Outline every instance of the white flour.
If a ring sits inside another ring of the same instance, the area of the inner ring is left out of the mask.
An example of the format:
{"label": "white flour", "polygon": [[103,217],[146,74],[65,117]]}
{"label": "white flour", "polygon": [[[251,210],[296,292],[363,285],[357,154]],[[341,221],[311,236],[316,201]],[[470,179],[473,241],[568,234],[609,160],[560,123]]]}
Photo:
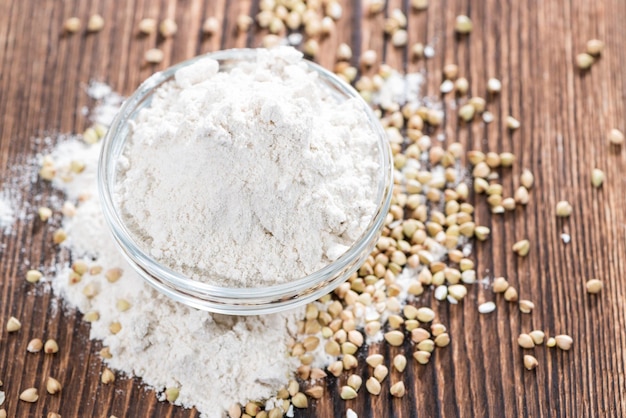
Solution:
{"label": "white flour", "polygon": [[[180,394],[175,403],[187,407],[195,406],[203,417],[216,418],[225,416],[224,410],[234,403],[274,396],[278,389],[288,381],[297,366],[297,361],[288,355],[288,344],[296,330],[296,320],[303,317],[303,310],[259,317],[234,317],[211,314],[195,310],[174,302],[151,288],[125,262],[108,231],[99,205],[96,180],[96,172],[100,145],[88,146],[73,138],[59,144],[52,153],[56,167],[63,168],[73,160],[82,161],[86,166],[85,170],[68,183],[56,179],[54,185],[64,191],[68,199],[77,203],[76,215],[65,218],[63,225],[69,238],[62,244],[70,249],[73,260],[84,260],[91,266],[103,266],[103,273],[92,275],[87,272],[77,284],[69,284],[70,267],[62,267],[53,282],[53,288],[72,306],[84,313],[97,312],[100,318],[91,324],[90,338],[104,341],[103,345],[109,347],[112,357],[107,363],[113,368],[134,376],[142,377],[143,382],[159,391],[169,387],[180,388]],[[109,268],[122,268],[123,274],[117,283],[109,283],[103,275]],[[120,298],[128,301],[132,307],[123,313],[115,306]],[[121,331],[114,335],[109,328],[114,321],[121,324]],[[97,294],[91,298],[85,297],[84,290],[89,287],[97,289]]]}
{"label": "white flour", "polygon": [[10,232],[11,226],[14,222],[15,219],[13,210],[10,201],[0,194],[0,229],[6,233]]}
{"label": "white flour", "polygon": [[138,241],[160,262],[194,279],[228,287],[256,287],[286,282],[314,272],[340,256],[363,232],[375,211],[379,165],[376,134],[369,125],[366,114],[357,101],[339,103],[317,84],[317,75],[308,71],[301,60],[302,54],[291,48],[283,47],[270,51],[260,51],[257,63],[241,65],[227,73],[217,73],[217,62],[206,59],[177,73],[174,81],[158,89],[150,108],[144,110],[137,119],[119,168],[116,201],[126,222]]}

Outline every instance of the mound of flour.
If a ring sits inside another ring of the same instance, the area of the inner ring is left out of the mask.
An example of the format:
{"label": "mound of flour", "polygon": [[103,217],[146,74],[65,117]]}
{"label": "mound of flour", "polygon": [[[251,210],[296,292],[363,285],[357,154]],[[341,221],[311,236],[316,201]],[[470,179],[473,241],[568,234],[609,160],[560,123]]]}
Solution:
{"label": "mound of flour", "polygon": [[174,80],[158,89],[150,107],[140,111],[118,167],[115,200],[127,225],[138,242],[158,261],[196,280],[229,287],[256,287],[288,282],[318,270],[341,255],[364,231],[375,212],[379,172],[379,154],[376,135],[360,102],[355,100],[340,103],[327,89],[321,87],[317,74],[308,70],[299,52],[288,47],[271,50],[260,50],[256,62],[240,64],[228,72],[218,72],[218,62],[207,58],[178,71]]}
{"label": "mound of flour", "polygon": [[[80,161],[85,164],[85,170],[69,182],[58,179],[53,184],[62,190],[68,200],[76,203],[75,215],[64,218],[63,226],[69,237],[62,244],[70,250],[72,259],[85,261],[91,269],[76,284],[69,280],[71,267],[62,265],[51,282],[56,293],[62,295],[66,302],[88,316],[98,318],[91,322],[90,338],[100,340],[109,349],[112,358],[105,360],[110,367],[132,376],[140,377],[145,384],[159,391],[169,388],[180,388],[180,394],[175,403],[187,407],[195,406],[203,418],[222,418],[226,409],[236,402],[244,403],[252,399],[265,399],[274,396],[280,387],[286,385],[299,363],[297,358],[290,357],[288,344],[296,334],[298,320],[304,316],[304,308],[273,315],[241,317],[218,315],[196,310],[171,300],[150,287],[125,261],[107,227],[99,204],[96,176],[100,145],[87,145],[75,138],[58,143],[52,155],[57,167],[66,167],[73,161]],[[108,269],[121,269],[123,275],[113,283],[106,279]],[[115,335],[110,328],[111,323],[119,323],[122,329]],[[122,311],[118,304],[120,300],[127,302],[128,309]]]}

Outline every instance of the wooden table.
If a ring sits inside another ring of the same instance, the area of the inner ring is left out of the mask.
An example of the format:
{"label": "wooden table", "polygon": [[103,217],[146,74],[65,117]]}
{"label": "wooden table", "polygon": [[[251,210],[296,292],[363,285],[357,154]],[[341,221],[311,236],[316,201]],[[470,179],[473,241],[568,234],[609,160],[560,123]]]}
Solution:
{"label": "wooden table", "polygon": [[[409,61],[405,50],[393,48],[381,32],[384,17],[364,18],[364,4],[343,1],[344,13],[335,33],[322,43],[321,63],[331,67],[337,43],[344,41],[353,45],[356,63],[361,50],[374,49],[392,66],[410,71],[426,70],[428,80],[424,94],[437,97],[443,64],[456,63],[470,82],[472,92],[484,93],[487,78],[500,77],[504,90],[490,106],[497,122],[461,127],[450,108],[443,133],[473,148],[515,152],[518,166],[533,170],[536,180],[529,206],[506,216],[491,216],[483,204],[477,218],[492,229],[492,238],[475,249],[479,277],[503,275],[537,306],[531,315],[521,315],[514,305],[499,302],[496,313],[478,315],[476,304],[493,298],[491,291],[475,284],[464,303],[457,306],[442,304],[438,309],[442,322],[449,326],[453,343],[438,351],[427,367],[411,363],[404,378],[409,392],[402,400],[369,396],[364,389],[354,402],[328,397],[295,414],[299,417],[343,417],[348,406],[362,417],[510,417],[611,417],[626,416],[626,192],[626,151],[607,146],[606,134],[613,127],[626,130],[626,29],[626,3],[620,0],[570,1],[433,0],[427,12],[409,12],[410,41],[433,45],[437,54],[431,60]],[[0,6],[0,181],[6,185],[16,175],[12,167],[26,164],[44,146],[31,140],[48,132],[80,132],[89,124],[79,109],[93,104],[83,90],[91,79],[103,80],[125,95],[154,71],[203,52],[232,47],[257,46],[261,37],[255,32],[236,34],[235,19],[241,13],[256,14],[258,1],[147,0],[109,1],[3,0]],[[5,384],[9,417],[41,417],[54,410],[67,417],[187,417],[199,414],[156,402],[154,393],[144,390],[139,381],[120,379],[108,387],[99,384],[99,344],[88,341],[88,325],[77,315],[64,315],[51,294],[33,290],[23,279],[29,261],[35,265],[52,265],[58,256],[49,244],[51,232],[29,219],[16,223],[13,234],[0,237],[0,325],[0,378]],[[542,328],[549,334],[569,333],[576,341],[569,353],[544,347],[534,350],[540,366],[529,372],[522,367],[523,351],[515,344],[519,332]],[[180,30],[172,40],[137,36],[137,24],[143,17],[175,17]],[[43,388],[43,378],[50,373],[61,378],[63,393],[32,404],[16,401],[20,390],[32,386]],[[64,19],[75,14],[85,25],[89,14],[99,12],[107,24],[100,34],[62,35]],[[574,67],[574,58],[592,37],[606,41],[606,51],[590,71],[582,74]],[[35,336],[56,337],[62,349],[56,357],[26,354],[26,343]],[[455,37],[451,28],[457,14],[470,14],[475,28],[469,37]],[[199,27],[207,16],[223,17],[223,32],[211,38],[203,38]],[[165,53],[165,61],[156,67],[144,64],[143,53],[158,44]],[[523,259],[512,254],[510,244],[522,238],[531,239],[531,254]],[[571,219],[556,219],[555,203],[565,198],[575,206]],[[584,284],[591,277],[601,278],[606,286],[600,296],[587,295]],[[602,167],[608,179],[599,191],[590,186],[590,170]],[[24,326],[18,334],[7,335],[5,325],[10,314],[20,317]],[[49,196],[49,188],[34,182],[26,199],[34,205],[35,196]],[[509,113],[521,121],[521,129],[511,134],[502,122]],[[503,178],[506,193],[511,193],[519,177],[510,175]],[[388,0],[387,11],[398,6],[407,10],[409,1]],[[328,393],[337,394],[336,379],[328,379]],[[560,233],[568,231],[573,241],[563,244]],[[390,355],[403,349],[383,348]]]}

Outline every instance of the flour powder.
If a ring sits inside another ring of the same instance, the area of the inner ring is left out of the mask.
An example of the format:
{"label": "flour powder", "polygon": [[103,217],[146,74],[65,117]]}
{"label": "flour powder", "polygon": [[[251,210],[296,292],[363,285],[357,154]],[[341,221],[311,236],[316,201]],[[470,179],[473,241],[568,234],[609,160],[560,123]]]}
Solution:
{"label": "flour powder", "polygon": [[321,85],[317,74],[307,68],[300,53],[288,46],[270,50],[260,50],[256,61],[239,65],[228,72],[218,72],[218,63],[208,58],[177,72],[175,79],[157,90],[150,107],[143,110],[136,119],[122,159],[119,163],[115,199],[124,219],[135,238],[158,261],[196,280],[229,287],[256,287],[282,283],[310,274],[336,259],[363,233],[375,212],[380,168],[376,134],[360,101],[341,102]]}
{"label": "flour powder", "polygon": [[14,221],[14,212],[11,205],[10,201],[0,194],[0,231],[9,232],[10,228]]}
{"label": "flour powder", "polygon": [[[180,388],[180,394],[175,403],[187,407],[195,406],[205,418],[220,418],[225,416],[225,410],[235,402],[245,403],[251,399],[265,399],[275,395],[280,387],[286,384],[298,365],[297,360],[289,356],[288,345],[297,332],[297,320],[304,316],[303,309],[272,315],[243,317],[225,316],[194,310],[171,300],[152,289],[132,269],[124,260],[107,228],[98,199],[96,176],[100,145],[87,145],[77,139],[68,139],[57,145],[52,155],[56,169],[62,172],[74,161],[85,163],[85,170],[70,181],[55,180],[54,185],[65,193],[66,199],[76,204],[76,214],[64,217],[63,226],[69,238],[62,244],[69,249],[73,261],[85,261],[91,269],[76,284],[69,280],[72,269],[68,266],[60,266],[52,281],[53,289],[64,298],[70,307],[78,308],[91,322],[90,338],[101,340],[111,353],[111,358],[105,360],[110,367],[130,376],[140,377],[146,385],[160,391],[166,388]],[[121,269],[123,273],[119,280],[112,283],[104,277],[109,269]],[[102,99],[106,107],[117,101],[117,96],[112,94]],[[118,321],[122,328],[116,335],[111,332],[110,325]],[[123,311],[118,303],[123,299],[130,307]]]}

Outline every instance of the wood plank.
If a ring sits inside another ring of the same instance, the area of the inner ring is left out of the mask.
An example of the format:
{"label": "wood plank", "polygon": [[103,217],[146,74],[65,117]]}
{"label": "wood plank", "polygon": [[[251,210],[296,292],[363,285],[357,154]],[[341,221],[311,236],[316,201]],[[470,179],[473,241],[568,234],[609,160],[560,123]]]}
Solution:
{"label": "wood plank", "polygon": [[[469,148],[514,152],[517,157],[515,168],[501,172],[505,194],[511,195],[519,184],[520,169],[531,168],[536,179],[529,206],[500,217],[490,215],[485,205],[478,205],[477,221],[492,228],[492,239],[474,246],[479,278],[504,276],[538,307],[526,316],[481,285],[472,286],[464,303],[457,306],[436,303],[438,319],[448,326],[453,343],[436,352],[429,366],[418,366],[409,358],[413,347],[370,347],[359,356],[382,350],[388,359],[403,351],[411,364],[402,376],[393,370],[383,384],[384,396],[370,396],[363,388],[356,400],[344,402],[337,395],[347,376],[327,380],[327,396],[295,414],[299,417],[339,417],[350,407],[361,417],[451,417],[498,416],[569,417],[626,416],[626,283],[622,278],[626,273],[626,175],[626,151],[607,146],[606,133],[613,127],[626,131],[626,48],[626,3],[619,0],[540,2],[447,0],[433,1],[426,12],[411,11],[409,0],[389,0],[383,13],[371,17],[367,12],[367,3],[342,0],[343,14],[333,35],[320,40],[319,63],[332,68],[337,46],[344,41],[353,47],[355,66],[364,50],[373,49],[392,66],[409,71],[425,71],[424,95],[443,101],[447,123],[431,135],[445,134],[444,145],[458,140]],[[93,104],[83,91],[90,80],[102,80],[126,96],[152,73],[198,54],[223,48],[259,46],[264,32],[239,33],[236,28],[237,15],[258,13],[259,1],[160,0],[92,1],[13,0],[0,2],[0,183],[6,187],[15,176],[14,167],[24,165],[48,146],[32,139],[53,132],[80,132],[90,123],[80,110]],[[105,386],[98,381],[102,366],[98,354],[100,343],[88,341],[89,328],[77,314],[66,314],[52,293],[34,290],[21,279],[29,266],[51,266],[68,255],[55,253],[50,244],[52,228],[43,227],[30,216],[16,223],[11,234],[0,236],[0,325],[0,376],[10,417],[45,416],[50,411],[59,411],[63,417],[196,417],[199,413],[161,403],[136,380],[119,378],[113,385]],[[515,345],[518,333],[541,327],[550,335],[569,333],[576,343],[569,353],[537,347],[534,352],[541,365],[532,373],[520,366],[524,352]],[[493,124],[457,122],[456,111],[473,95],[487,97],[486,80],[493,76],[503,81],[503,92],[488,100],[488,109],[496,116]],[[395,7],[404,10],[408,18],[409,43],[406,48],[394,48],[382,32],[385,18]],[[439,94],[443,65],[454,63],[471,84],[469,97]],[[30,386],[43,387],[44,376],[56,376],[64,386],[62,393],[31,405],[16,400],[21,390]],[[137,23],[144,17],[176,19],[180,30],[172,39],[137,34]],[[573,62],[590,37],[605,40],[607,50],[589,72],[580,74]],[[85,25],[90,14],[98,12],[105,18],[105,29],[97,34],[62,34],[65,18],[76,14]],[[25,347],[33,337],[56,338],[62,350],[55,356],[26,354]],[[49,186],[35,182],[26,186],[25,201],[35,208],[55,195]],[[467,14],[474,20],[474,31],[466,37],[453,34],[456,15]],[[411,60],[409,47],[417,41],[435,48],[433,59]],[[222,31],[209,38],[200,33],[203,20],[212,15],[222,20]],[[529,237],[533,246],[529,256],[521,260],[509,250],[512,243]],[[571,219],[555,219],[554,206],[562,198],[575,204]],[[599,297],[586,294],[583,283],[592,276],[604,280],[605,288]],[[387,395],[390,384],[402,378],[410,392],[400,401]],[[602,189],[593,189],[588,178],[593,167],[603,168],[608,178]],[[163,48],[165,60],[157,65],[145,65],[143,53],[153,47]],[[9,336],[3,327],[11,314],[22,319],[23,329]],[[489,315],[477,314],[476,305],[489,300],[497,300],[497,311]],[[510,114],[521,120],[521,129],[510,133],[503,121]],[[372,372],[362,364],[357,371],[365,380]],[[571,234],[571,244],[561,242],[561,233]]]}

